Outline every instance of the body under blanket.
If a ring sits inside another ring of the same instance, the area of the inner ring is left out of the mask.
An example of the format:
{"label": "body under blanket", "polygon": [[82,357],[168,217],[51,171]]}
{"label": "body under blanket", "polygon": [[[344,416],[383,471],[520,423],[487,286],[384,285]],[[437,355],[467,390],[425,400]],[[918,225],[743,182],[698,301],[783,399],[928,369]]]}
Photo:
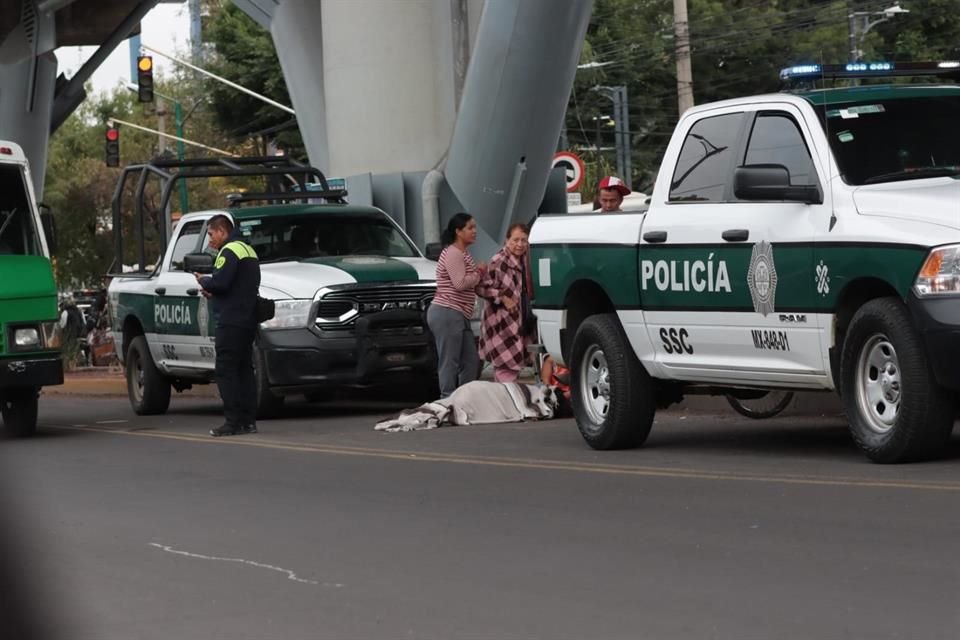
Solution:
{"label": "body under blanket", "polygon": [[434,428],[447,425],[466,425],[517,422],[529,419],[549,419],[554,417],[557,407],[556,389],[548,386],[480,381],[474,381],[460,387],[447,398],[426,403],[416,408],[404,410],[396,417],[378,422],[374,429],[386,431],[407,431]]}

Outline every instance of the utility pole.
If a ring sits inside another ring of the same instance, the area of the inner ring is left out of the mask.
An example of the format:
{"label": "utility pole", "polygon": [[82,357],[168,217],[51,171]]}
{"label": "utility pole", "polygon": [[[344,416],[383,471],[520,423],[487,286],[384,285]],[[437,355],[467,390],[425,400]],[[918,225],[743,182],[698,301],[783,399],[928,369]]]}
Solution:
{"label": "utility pole", "polygon": [[201,0],[189,0],[190,28],[191,54],[193,62],[201,65],[203,61],[202,26],[202,13]]}
{"label": "utility pole", "polygon": [[676,47],[676,58],[677,80],[679,115],[682,115],[686,110],[694,105],[692,72],[688,17],[686,0],[674,0],[674,27]]}

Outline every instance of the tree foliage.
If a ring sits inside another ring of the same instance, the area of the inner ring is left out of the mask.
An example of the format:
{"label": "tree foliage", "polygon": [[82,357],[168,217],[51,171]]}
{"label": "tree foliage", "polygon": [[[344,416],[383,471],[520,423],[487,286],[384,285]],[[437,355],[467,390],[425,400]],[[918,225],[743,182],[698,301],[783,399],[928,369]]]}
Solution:
{"label": "tree foliage", "polygon": [[[204,29],[204,39],[212,45],[212,56],[205,62],[215,73],[281,104],[292,105],[272,39],[269,33],[234,5],[223,0],[206,0],[205,7],[211,16]],[[217,82],[209,81],[208,86],[212,99],[213,108],[222,129],[234,137],[245,138],[254,133],[279,127],[292,121],[291,115],[262,101]],[[268,136],[289,154],[305,160],[306,155],[299,131],[294,127]],[[264,154],[267,150],[261,146],[260,152]]]}
{"label": "tree foliage", "polygon": [[[105,167],[105,133],[109,121],[116,119],[152,129],[164,128],[170,135],[175,133],[175,101],[180,103],[183,120],[182,137],[238,155],[250,155],[251,148],[248,142],[234,143],[220,130],[199,79],[179,71],[174,76],[157,81],[156,94],[168,97],[152,104],[139,104],[134,93],[122,88],[88,98],[50,138],[44,200],[55,215],[59,245],[55,260],[58,283],[64,289],[97,285],[114,260],[112,201],[122,169]],[[177,147],[173,139],[162,142],[158,135],[118,123],[120,133],[121,167],[146,162],[160,155],[163,147],[167,156],[176,157]],[[160,230],[165,220],[160,204],[160,181],[154,178],[148,181],[144,199],[146,263],[155,262],[161,249]],[[187,192],[189,210],[201,210],[225,205],[224,194],[242,189],[244,185],[220,179],[207,182],[195,181],[189,183]],[[134,201],[135,182],[129,179],[121,192],[120,205],[124,252],[121,262],[127,265],[140,263],[135,240]],[[196,158],[220,155],[207,149],[184,145],[184,158]],[[171,215],[175,217],[181,210],[180,194],[174,193],[170,201]]]}
{"label": "tree foliage", "polygon": [[[692,56],[694,98],[697,104],[734,97],[778,90],[778,72],[782,67],[805,62],[845,62],[848,56],[848,14],[852,11],[878,11],[890,6],[889,2],[838,0],[687,0]],[[592,89],[595,85],[627,85],[635,188],[646,189],[652,184],[665,147],[678,117],[672,0],[596,0],[581,61],[610,63],[595,70],[579,71],[570,102],[566,127],[573,147],[593,147],[592,117],[612,114],[611,102]],[[906,60],[955,59],[959,54],[957,37],[960,32],[960,0],[928,0],[904,3],[912,11],[876,25],[863,39],[860,47],[865,59]],[[612,133],[603,142],[612,146]]]}

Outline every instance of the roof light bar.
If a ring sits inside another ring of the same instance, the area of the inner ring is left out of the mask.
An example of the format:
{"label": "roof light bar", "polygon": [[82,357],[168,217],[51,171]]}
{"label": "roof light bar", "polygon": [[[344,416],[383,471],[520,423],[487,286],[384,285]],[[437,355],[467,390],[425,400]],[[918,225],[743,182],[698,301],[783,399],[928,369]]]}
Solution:
{"label": "roof light bar", "polygon": [[841,64],[812,64],[791,66],[781,70],[779,76],[782,82],[823,79],[924,76],[956,77],[960,71],[960,61],[918,62],[901,62],[873,61],[871,62],[853,62]]}

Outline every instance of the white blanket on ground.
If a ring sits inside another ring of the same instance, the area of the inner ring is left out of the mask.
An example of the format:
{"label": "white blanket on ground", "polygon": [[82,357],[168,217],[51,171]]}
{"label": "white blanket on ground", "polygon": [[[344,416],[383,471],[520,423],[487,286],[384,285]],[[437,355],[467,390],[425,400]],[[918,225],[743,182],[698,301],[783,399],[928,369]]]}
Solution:
{"label": "white blanket on ground", "polygon": [[459,388],[447,398],[426,403],[413,409],[404,410],[396,417],[378,422],[374,429],[385,431],[407,431],[434,428],[447,425],[463,425],[517,422],[529,419],[548,419],[553,417],[557,408],[556,390],[548,386],[480,381],[473,381]]}

